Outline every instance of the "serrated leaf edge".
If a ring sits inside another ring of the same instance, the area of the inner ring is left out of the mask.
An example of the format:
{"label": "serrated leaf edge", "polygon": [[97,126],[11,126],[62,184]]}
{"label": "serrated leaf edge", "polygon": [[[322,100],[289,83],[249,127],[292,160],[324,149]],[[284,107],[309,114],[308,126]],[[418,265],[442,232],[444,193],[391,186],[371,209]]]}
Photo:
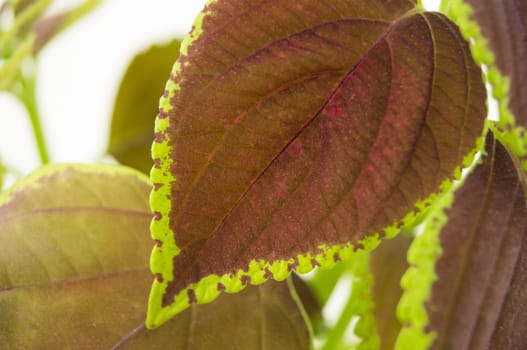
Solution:
{"label": "serrated leaf edge", "polygon": [[380,342],[373,311],[374,307],[374,303],[371,297],[371,293],[373,285],[373,275],[370,269],[370,252],[362,251],[356,253],[359,259],[354,259],[352,269],[353,279],[352,292],[350,298],[354,301],[353,306],[353,313],[360,318],[355,327],[354,332],[361,340],[355,349],[360,350],[374,350],[379,348]]}
{"label": "serrated leaf edge", "polygon": [[[169,214],[171,210],[170,189],[168,185],[176,180],[169,170],[172,162],[169,156],[171,149],[169,145],[169,135],[165,132],[169,125],[168,113],[171,108],[170,103],[176,92],[180,89],[180,85],[174,82],[173,77],[178,76],[182,68],[179,58],[172,68],[171,75],[166,84],[164,94],[160,97],[158,114],[155,121],[154,129],[155,135],[163,135],[162,140],[155,140],[152,144],[151,153],[154,164],[150,173],[150,178],[154,187],[150,195],[150,205],[154,216],[151,222],[150,229],[152,239],[163,243],[163,249],[156,245],[152,251],[150,259],[150,267],[153,274],[157,277],[153,283],[148,305],[147,325],[151,324],[151,315],[159,312],[161,304],[156,302],[155,297],[165,290],[173,273],[171,264],[166,264],[165,255],[176,256],[180,251],[169,228]],[[188,54],[188,48],[202,34],[202,24],[205,14],[202,10],[194,21],[191,32],[182,40],[180,47],[180,58]],[[217,0],[207,0],[205,7],[215,2]]]}
{"label": "serrated leaf edge", "polygon": [[[472,6],[463,0],[443,0],[441,7],[441,11],[445,14],[460,27],[461,35],[469,42],[473,58],[478,65],[488,67],[483,72],[486,82],[492,86],[492,96],[498,103],[499,119],[495,124],[500,128],[494,130],[495,134],[500,136],[502,140],[513,152],[517,157],[522,158],[527,156],[527,130],[522,126],[517,125],[514,115],[509,107],[510,79],[502,74],[496,65],[494,54],[488,45],[488,41],[482,33],[479,25],[473,16],[474,10]],[[522,165],[527,172],[527,163],[525,160]]]}
{"label": "serrated leaf edge", "polygon": [[464,176],[457,177],[456,181],[448,183],[448,187],[432,206],[425,221],[424,229],[413,241],[408,251],[407,256],[409,267],[401,279],[401,285],[403,292],[396,311],[399,320],[403,326],[396,341],[395,350],[424,350],[429,348],[435,338],[435,333],[426,333],[425,328],[429,322],[428,316],[425,306],[431,296],[431,288],[437,277],[435,270],[435,265],[442,253],[439,237],[440,232],[449,219],[444,211],[452,206],[455,192],[462,186],[467,177],[481,161],[481,158],[475,161],[477,152],[484,154],[485,137],[491,124],[486,120],[483,133],[476,141],[477,147],[464,158],[463,164],[465,169]]}

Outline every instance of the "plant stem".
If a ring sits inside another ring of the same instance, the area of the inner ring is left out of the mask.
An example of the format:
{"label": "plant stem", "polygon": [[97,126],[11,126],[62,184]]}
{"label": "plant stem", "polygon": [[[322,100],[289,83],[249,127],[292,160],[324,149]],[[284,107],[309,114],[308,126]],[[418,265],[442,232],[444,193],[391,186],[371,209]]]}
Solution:
{"label": "plant stem", "polygon": [[[34,46],[35,40],[35,35],[31,34],[24,38],[21,42],[15,49],[12,54],[4,63],[0,68],[0,90],[9,89],[18,76],[22,65],[25,60],[30,57]],[[0,45],[0,51],[2,48]]]}
{"label": "plant stem", "polygon": [[12,26],[5,32],[0,35],[0,48],[5,47],[14,39],[22,28],[33,21],[51,4],[52,0],[41,0],[32,4],[25,9],[16,17],[14,22]]}
{"label": "plant stem", "polygon": [[342,342],[342,339],[352,319],[355,315],[354,311],[357,301],[353,297],[353,292],[351,292],[347,302],[343,309],[337,322],[327,335],[326,340],[324,344],[321,348],[321,350],[334,350],[338,349]]}
{"label": "plant stem", "polygon": [[356,252],[351,262],[352,282],[352,289],[350,294],[337,322],[327,335],[325,343],[321,350],[332,350],[341,349],[345,345],[350,346],[344,342],[346,333],[349,329],[354,317],[358,317],[358,321],[353,330],[354,335],[361,340],[356,349],[366,349],[379,348],[377,332],[375,328],[375,320],[373,314],[373,302],[371,299],[371,289],[373,281],[369,266],[370,256],[370,252],[362,250]]}
{"label": "plant stem", "polygon": [[28,78],[24,77],[21,78],[21,82],[23,87],[22,92],[19,96],[19,98],[24,105],[28,113],[39,154],[42,165],[49,163],[49,157],[45,140],[40,120],[36,99],[35,78],[33,76]]}

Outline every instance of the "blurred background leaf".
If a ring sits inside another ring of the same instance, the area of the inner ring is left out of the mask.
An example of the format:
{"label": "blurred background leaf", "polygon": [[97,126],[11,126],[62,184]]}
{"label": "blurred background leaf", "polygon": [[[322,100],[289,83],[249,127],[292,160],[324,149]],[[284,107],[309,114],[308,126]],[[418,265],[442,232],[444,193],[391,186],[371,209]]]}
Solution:
{"label": "blurred background leaf", "polygon": [[180,40],[174,40],[167,44],[160,46],[154,46],[145,52],[138,55],[132,61],[125,74],[115,101],[108,148],[108,152],[123,164],[133,167],[145,173],[149,173],[153,163],[150,153],[151,146],[154,139],[154,122],[158,109],[159,99],[163,93],[166,82],[170,75],[171,69],[179,54]]}
{"label": "blurred background leaf", "polygon": [[284,349],[293,350],[306,350],[311,349],[310,333],[294,295],[295,293],[291,282],[271,282],[258,286],[249,286],[239,294],[223,294],[211,304],[203,305],[192,305],[190,309],[177,315],[167,323],[155,330],[147,330],[143,327],[131,333],[130,337],[113,349],[186,349],[199,350],[203,349],[212,350],[245,350],[249,349],[272,350]]}
{"label": "blurred background leaf", "polygon": [[[45,167],[20,182],[0,197],[0,242],[3,252],[0,256],[0,344],[7,349],[108,349],[140,325],[144,325],[148,295],[153,278],[148,265],[152,243],[149,233],[151,216],[148,203],[150,185],[147,178],[138,172],[121,166],[54,165]],[[310,331],[304,319],[304,313],[291,283],[270,283],[263,287],[249,287],[241,294],[225,295],[213,304],[193,307],[156,331],[135,331],[122,348],[158,349],[168,344],[181,344],[189,349],[274,349],[310,349]]]}
{"label": "blurred background leaf", "polygon": [[396,311],[397,305],[402,294],[402,289],[400,285],[401,278],[408,267],[406,255],[412,239],[410,234],[403,232],[392,239],[383,240],[379,246],[371,252],[370,263],[370,268],[373,275],[373,281],[372,296],[374,304],[373,310],[377,331],[379,335],[380,345],[378,350],[389,350],[394,349],[395,342],[401,328],[401,324],[396,315]]}
{"label": "blurred background leaf", "polygon": [[59,14],[49,16],[44,14],[53,0],[19,1],[14,0],[4,3],[0,8],[0,90],[6,90],[13,94],[23,105],[27,111],[42,164],[49,163],[48,150],[42,128],[35,90],[37,71],[35,63],[37,55],[41,48],[60,32],[90,12],[100,4],[102,0],[86,0],[81,4],[71,9]]}
{"label": "blurred background leaf", "polygon": [[0,192],[2,191],[3,185],[4,176],[6,175],[7,171],[6,167],[0,162]]}
{"label": "blurred background leaf", "polygon": [[[67,165],[44,167],[3,194],[0,204],[0,245],[3,249],[0,260],[0,343],[8,349],[69,348],[78,343],[99,349],[107,347],[132,325],[139,323],[144,317],[146,298],[145,293],[152,279],[148,269],[148,258],[151,248],[148,227],[151,217],[148,206],[149,182],[142,174],[124,167]],[[143,284],[145,291],[129,287],[131,282]]]}
{"label": "blurred background leaf", "polygon": [[84,2],[68,10],[52,15],[39,18],[32,26],[31,30],[35,33],[37,37],[34,48],[34,54],[38,53],[50,40],[81,18],[89,13],[102,3],[102,0],[85,0]]}

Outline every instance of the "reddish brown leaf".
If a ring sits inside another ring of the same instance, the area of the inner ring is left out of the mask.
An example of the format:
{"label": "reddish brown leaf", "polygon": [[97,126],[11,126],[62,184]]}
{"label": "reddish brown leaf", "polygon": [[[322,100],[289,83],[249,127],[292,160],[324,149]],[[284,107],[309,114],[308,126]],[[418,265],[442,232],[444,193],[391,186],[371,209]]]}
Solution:
{"label": "reddish brown leaf", "polygon": [[68,12],[63,12],[47,17],[38,19],[33,25],[32,28],[33,32],[36,34],[36,38],[34,46],[33,51],[36,54],[56,35],[60,28],[63,24],[68,18]]}
{"label": "reddish brown leaf", "polygon": [[432,296],[427,306],[430,319],[429,330],[438,333],[431,349],[527,349],[527,307],[525,302],[527,286],[527,208],[525,191],[526,179],[522,169],[500,142],[496,141],[490,134],[487,140],[487,157],[456,193],[453,206],[448,212],[449,221],[441,233],[440,238],[443,253],[436,266],[438,277],[432,288]]}
{"label": "reddish brown leaf", "polygon": [[[363,238],[383,231],[413,210],[416,203],[438,190],[442,182],[453,177],[454,171],[475,146],[483,128],[485,92],[479,68],[473,63],[467,46],[453,23],[438,13],[414,13],[413,1],[264,1],[218,0],[207,7],[194,32],[186,42],[161,106],[153,152],[156,163],[151,176],[156,189],[152,195],[152,208],[157,214],[151,230],[157,242],[151,267],[158,277],[153,290],[150,306],[153,314],[162,314],[156,322],[153,315],[148,322],[152,326],[194,302],[208,302],[221,290],[238,291],[240,284],[260,283],[266,278],[283,278],[282,273],[295,267],[303,271],[339,260],[340,255],[326,247],[356,245]],[[191,286],[208,276],[206,288],[196,293]],[[279,273],[268,267],[280,261]],[[227,275],[228,285],[219,280]]]}
{"label": "reddish brown leaf", "polygon": [[495,55],[496,64],[500,71],[510,79],[509,100],[511,110],[515,116],[518,124],[527,127],[527,86],[525,82],[527,78],[527,0],[466,0],[474,9],[473,17],[479,23],[482,32],[489,42],[491,48]]}

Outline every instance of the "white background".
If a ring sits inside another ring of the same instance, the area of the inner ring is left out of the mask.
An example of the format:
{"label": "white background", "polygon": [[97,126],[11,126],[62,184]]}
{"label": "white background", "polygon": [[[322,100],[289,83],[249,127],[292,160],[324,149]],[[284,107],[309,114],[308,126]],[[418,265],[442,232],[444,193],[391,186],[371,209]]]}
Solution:
{"label": "white background", "polygon": [[[129,0],[107,0],[91,14],[66,30],[44,48],[38,58],[38,79],[37,83],[38,101],[43,127],[52,162],[91,162],[100,160],[106,148],[114,98],[127,65],[135,54],[157,43],[164,43],[176,37],[183,37],[190,29],[194,18],[204,5],[205,0],[151,0],[147,1]],[[8,94],[0,92],[0,161],[25,174],[39,165],[39,159],[28,119],[22,106]],[[83,2],[78,0],[55,0],[49,12],[56,12]]]}
{"label": "white background", "polygon": [[[38,60],[38,101],[43,127],[52,162],[89,162],[100,161],[106,148],[113,102],[122,76],[129,62],[134,55],[153,44],[166,42],[176,37],[181,37],[190,30],[194,18],[204,5],[205,0],[106,0],[99,8],[53,40],[40,54]],[[15,169],[22,176],[40,165],[27,115],[17,101],[6,93],[0,92],[0,161]],[[78,0],[55,0],[50,12],[59,11],[83,2]],[[428,9],[437,9],[439,0],[423,1]]]}

